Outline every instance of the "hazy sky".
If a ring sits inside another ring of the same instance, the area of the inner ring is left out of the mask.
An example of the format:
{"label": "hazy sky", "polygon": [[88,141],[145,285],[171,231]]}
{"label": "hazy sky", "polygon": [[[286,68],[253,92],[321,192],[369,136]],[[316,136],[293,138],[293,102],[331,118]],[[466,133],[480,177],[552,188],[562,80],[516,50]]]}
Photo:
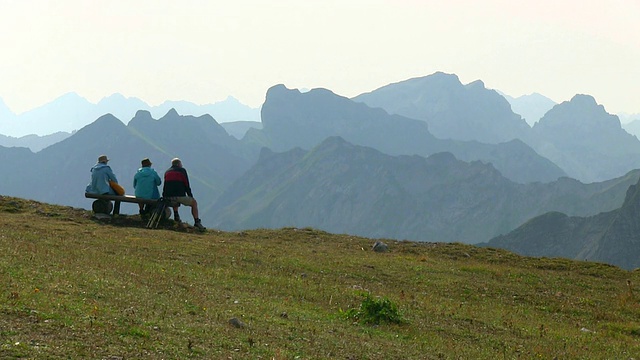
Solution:
{"label": "hazy sky", "polygon": [[67,92],[75,92],[93,102],[116,92],[157,105],[166,100],[186,100],[201,104],[218,102],[230,95],[253,107],[261,105],[268,87],[282,83],[291,88],[327,88],[340,95],[351,97],[387,84],[440,71],[457,74],[464,84],[480,79],[488,86],[514,96],[538,92],[558,102],[568,100],[576,93],[590,94],[610,112],[640,113],[640,0],[445,0],[441,1],[379,0],[231,0],[224,1],[186,0],[56,0],[0,0],[0,97],[14,112],[19,113],[41,105]]}

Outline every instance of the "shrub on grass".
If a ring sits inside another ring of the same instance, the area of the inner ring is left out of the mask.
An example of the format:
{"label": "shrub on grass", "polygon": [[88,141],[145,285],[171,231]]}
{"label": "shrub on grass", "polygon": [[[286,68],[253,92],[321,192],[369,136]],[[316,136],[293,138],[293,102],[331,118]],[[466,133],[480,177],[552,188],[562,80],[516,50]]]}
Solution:
{"label": "shrub on grass", "polygon": [[400,324],[405,322],[396,306],[392,301],[387,298],[374,298],[370,293],[362,293],[363,299],[359,307],[360,308],[353,308],[343,313],[344,317],[361,323],[377,325],[383,323],[391,323]]}

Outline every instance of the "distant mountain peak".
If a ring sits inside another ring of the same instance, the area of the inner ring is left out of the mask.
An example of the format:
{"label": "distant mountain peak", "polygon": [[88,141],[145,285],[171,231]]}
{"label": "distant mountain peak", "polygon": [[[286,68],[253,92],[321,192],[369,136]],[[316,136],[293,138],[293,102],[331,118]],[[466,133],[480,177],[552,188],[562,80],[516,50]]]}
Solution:
{"label": "distant mountain peak", "polygon": [[547,113],[554,106],[558,104],[551,99],[545,96],[535,92],[527,95],[522,95],[516,98],[513,97],[498,91],[509,102],[514,113],[521,115],[531,127]]}
{"label": "distant mountain peak", "polygon": [[[573,120],[584,120],[584,118],[597,119],[601,117],[615,117],[617,121],[617,116],[608,114],[603,106],[597,103],[594,97],[590,95],[580,94],[575,94],[570,101],[565,101],[553,107],[541,120],[547,118],[547,115],[552,115],[568,113]],[[618,119],[618,127],[620,127]]]}
{"label": "distant mountain peak", "polygon": [[66,99],[65,100],[69,99],[76,100],[88,100],[77,93],[75,92],[69,92],[59,96],[56,100]]}
{"label": "distant mountain peak", "polygon": [[306,93],[311,95],[328,96],[336,96],[341,98],[345,98],[341,96],[336,94],[332,91],[328,89],[324,88],[313,88]]}
{"label": "distant mountain peak", "polygon": [[126,126],[123,122],[113,115],[109,113],[101,116],[92,123],[85,126],[77,132],[82,132],[84,133],[89,132],[95,134],[103,134],[111,136],[126,128]]}
{"label": "distant mountain peak", "polygon": [[455,80],[456,82],[460,82],[459,77],[455,74],[451,73],[447,73],[440,71],[438,71],[432,74],[420,78],[442,79],[451,80]]}
{"label": "distant mountain peak", "polygon": [[235,104],[241,104],[241,102],[236,98],[230,95],[223,101],[221,101],[217,103],[225,102]]}
{"label": "distant mountain peak", "polygon": [[147,120],[153,120],[151,113],[147,110],[137,110],[135,114],[134,119]]}
{"label": "distant mountain peak", "polygon": [[431,155],[427,158],[427,162],[433,164],[448,164],[455,163],[459,161],[451,152],[445,152],[447,151],[443,152],[438,152]]}
{"label": "distant mountain peak", "polygon": [[176,108],[172,108],[161,118],[175,118],[180,117],[180,114],[174,109]]}
{"label": "distant mountain peak", "polygon": [[125,96],[119,93],[113,93],[112,95],[106,96],[101,99],[101,101],[107,99],[116,99],[123,100],[127,99]]}
{"label": "distant mountain peak", "polygon": [[384,109],[390,114],[396,114],[426,122],[429,126],[429,130],[436,138],[468,141],[472,140],[494,144],[526,136],[530,128],[526,122],[513,112],[507,101],[494,90],[486,89],[485,85],[480,79],[463,86],[457,75],[438,72],[424,77],[411,79],[385,86],[368,93],[362,94],[354,98],[355,101],[364,103],[371,107]]}
{"label": "distant mountain peak", "polygon": [[277,97],[283,95],[281,94],[294,93],[301,93],[296,89],[291,89],[287,88],[284,84],[278,84],[269,88],[266,95],[267,97],[271,96],[275,96]]}
{"label": "distant mountain peak", "polygon": [[477,80],[465,85],[466,88],[471,89],[478,88],[482,89],[486,89],[484,82],[481,80]]}
{"label": "distant mountain peak", "polygon": [[110,113],[108,113],[101,116],[94,122],[99,123],[115,122],[122,123],[119,119]]}
{"label": "distant mountain peak", "polygon": [[0,98],[0,124],[4,121],[8,120],[14,117],[15,113],[8,107],[2,98]]}
{"label": "distant mountain peak", "polygon": [[570,101],[570,102],[583,106],[598,106],[598,105],[594,97],[590,95],[584,94],[575,94]]}
{"label": "distant mountain peak", "polygon": [[329,136],[319,144],[311,150],[314,151],[328,149],[342,149],[351,148],[355,146],[348,142],[340,136]]}

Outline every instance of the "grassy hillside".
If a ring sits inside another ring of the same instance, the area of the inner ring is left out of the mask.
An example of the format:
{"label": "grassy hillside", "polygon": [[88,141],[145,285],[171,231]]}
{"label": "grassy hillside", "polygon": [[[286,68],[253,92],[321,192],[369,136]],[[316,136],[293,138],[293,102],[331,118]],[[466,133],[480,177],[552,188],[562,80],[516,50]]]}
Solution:
{"label": "grassy hillside", "polygon": [[[160,230],[146,230],[135,216],[122,217],[106,223],[93,219],[87,211],[0,196],[0,358],[175,359],[471,359],[489,358],[630,359],[640,352],[640,291],[640,274],[601,264],[555,259],[524,258],[507,252],[464,245],[386,241],[390,252],[371,252],[373,240],[306,229],[257,230],[229,233],[210,230],[201,235],[172,225]],[[365,315],[399,315],[402,321],[376,324],[361,322]]]}

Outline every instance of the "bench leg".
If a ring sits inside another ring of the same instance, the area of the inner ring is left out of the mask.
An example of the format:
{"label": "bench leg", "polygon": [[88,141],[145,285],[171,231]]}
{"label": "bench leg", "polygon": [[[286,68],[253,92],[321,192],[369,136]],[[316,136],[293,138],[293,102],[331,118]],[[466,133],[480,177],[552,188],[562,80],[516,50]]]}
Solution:
{"label": "bench leg", "polygon": [[110,201],[98,199],[99,200],[95,200],[92,204],[92,209],[94,213],[98,214],[110,214],[113,209],[113,205]]}
{"label": "bench leg", "polygon": [[119,215],[120,207],[121,202],[116,200],[115,203],[115,205],[113,211],[113,215]]}

